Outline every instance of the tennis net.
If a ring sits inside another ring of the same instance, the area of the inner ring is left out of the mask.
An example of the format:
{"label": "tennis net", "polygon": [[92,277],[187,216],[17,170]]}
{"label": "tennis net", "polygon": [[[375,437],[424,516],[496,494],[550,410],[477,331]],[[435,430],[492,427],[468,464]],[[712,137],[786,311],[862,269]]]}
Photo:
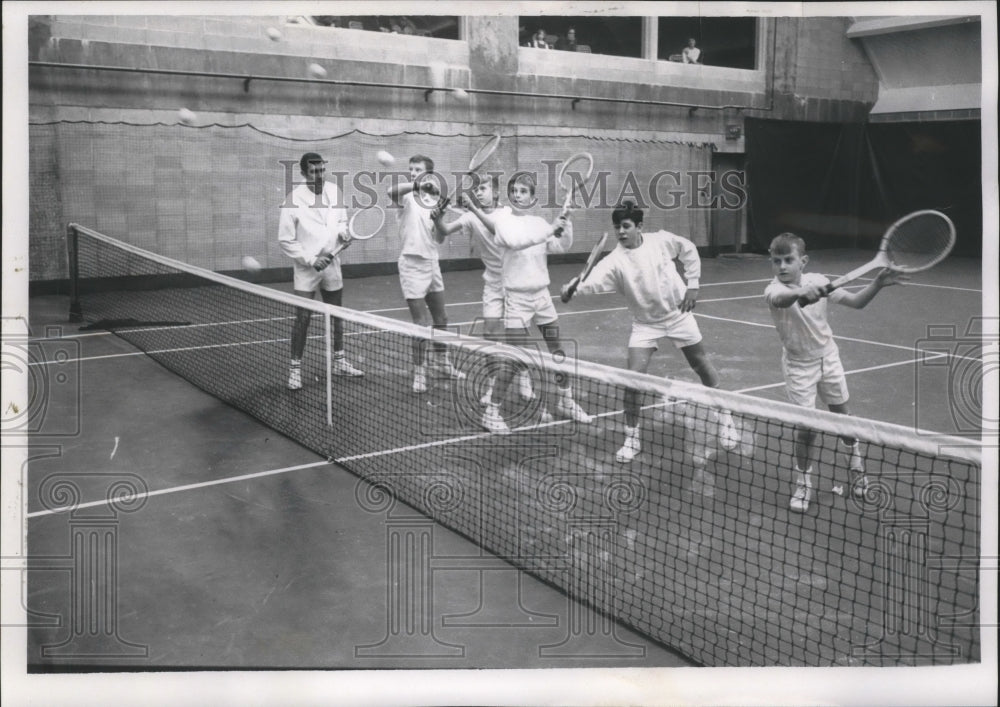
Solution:
{"label": "tennis net", "polygon": [[[961,438],[924,438],[903,427],[841,416],[629,372],[574,359],[556,360],[541,345],[516,348],[315,302],[160,256],[73,224],[68,233],[71,280],[71,318],[113,332],[193,384],[282,433],[584,603],[707,666],[955,664],[979,661],[980,450]],[[512,435],[483,432],[481,396],[505,358],[529,370],[536,396],[524,402],[513,388],[502,410]],[[813,499],[806,513],[790,511],[795,430],[818,429]],[[427,394],[412,392],[412,344],[430,340],[465,374],[464,380],[432,378]],[[596,418],[592,424],[542,419],[544,380],[567,375],[578,403]],[[641,453],[628,465],[614,461],[623,439],[622,399],[626,389],[639,391],[642,399]],[[290,329],[299,307],[313,315],[299,390],[288,389]],[[867,470],[868,490],[856,496],[839,445],[841,436],[859,438]],[[339,378],[331,368],[333,316],[343,321],[347,353],[365,377]],[[730,410],[738,436],[725,445],[720,440],[720,418]]]}

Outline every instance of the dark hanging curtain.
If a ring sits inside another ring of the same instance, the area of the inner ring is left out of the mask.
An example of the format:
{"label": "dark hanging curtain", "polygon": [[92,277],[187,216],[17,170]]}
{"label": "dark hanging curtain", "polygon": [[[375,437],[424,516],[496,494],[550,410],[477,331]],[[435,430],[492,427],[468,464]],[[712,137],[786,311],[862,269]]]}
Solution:
{"label": "dark hanging curtain", "polygon": [[982,239],[981,168],[980,123],[976,121],[868,124],[842,124],[746,119],[749,242],[752,249],[763,253],[774,235],[791,230],[806,239],[810,248],[875,248],[886,226],[902,215],[920,209],[938,209],[953,219],[959,234],[955,254],[981,255]]}

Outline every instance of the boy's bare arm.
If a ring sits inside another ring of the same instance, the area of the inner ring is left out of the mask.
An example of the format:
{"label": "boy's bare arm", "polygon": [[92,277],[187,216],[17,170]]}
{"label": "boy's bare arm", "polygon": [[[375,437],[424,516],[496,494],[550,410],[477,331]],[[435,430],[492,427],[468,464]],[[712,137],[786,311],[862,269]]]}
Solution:
{"label": "boy's bare arm", "polygon": [[856,309],[862,309],[870,303],[882,288],[898,284],[904,284],[910,280],[910,275],[885,268],[879,272],[874,280],[861,290],[856,292],[844,292],[838,300],[840,304]]}
{"label": "boy's bare arm", "polygon": [[824,296],[824,285],[809,285],[787,289],[770,295],[768,299],[769,304],[778,308],[785,308],[793,306],[801,299],[806,304],[812,304],[818,301]]}
{"label": "boy's bare arm", "polygon": [[415,182],[409,181],[401,181],[399,182],[393,181],[387,190],[388,196],[396,203],[401,197],[410,192],[414,191],[415,187]]}

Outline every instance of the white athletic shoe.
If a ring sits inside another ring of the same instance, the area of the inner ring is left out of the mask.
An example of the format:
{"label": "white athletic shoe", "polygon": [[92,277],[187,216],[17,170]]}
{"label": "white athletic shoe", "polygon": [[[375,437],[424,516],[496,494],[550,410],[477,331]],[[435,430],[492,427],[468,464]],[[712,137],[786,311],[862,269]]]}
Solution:
{"label": "white athletic shoe", "polygon": [[511,430],[502,417],[500,412],[499,405],[491,403],[486,406],[481,423],[484,428],[492,434],[507,435],[511,434]]}
{"label": "white athletic shoe", "polygon": [[792,511],[799,512],[804,512],[808,510],[812,495],[812,485],[810,476],[811,468],[805,472],[796,470],[795,490],[789,502],[789,506]]}
{"label": "white athletic shoe", "polygon": [[426,368],[423,364],[419,366],[415,367],[412,388],[415,393],[426,393],[428,389],[427,380]]}
{"label": "white athletic shoe", "polygon": [[359,377],[364,376],[364,372],[356,368],[344,357],[335,358],[332,365],[332,371],[334,376]]}
{"label": "white athletic shoe", "polygon": [[719,411],[718,435],[719,443],[724,450],[731,451],[737,448],[740,442],[740,434],[733,419],[730,411],[726,410]]}
{"label": "white athletic shoe", "polygon": [[568,392],[560,392],[557,407],[557,412],[560,416],[571,419],[580,423],[589,424],[593,422],[593,417],[585,412],[576,402]]}
{"label": "white athletic shoe", "polygon": [[635,428],[625,425],[626,437],[623,445],[617,452],[615,458],[618,463],[630,463],[641,450],[640,434],[638,424]]}
{"label": "white athletic shoe", "polygon": [[291,364],[289,371],[289,376],[287,386],[290,390],[298,390],[303,387],[301,371],[301,364]]}
{"label": "white athletic shoe", "polygon": [[547,408],[543,406],[540,412],[540,424],[546,424],[554,422],[554,418]]}
{"label": "white athletic shoe", "polygon": [[521,399],[526,402],[533,400],[535,396],[530,375],[527,370],[521,370],[518,375],[518,388]]}
{"label": "white athletic shoe", "polygon": [[839,443],[839,449],[842,463],[849,470],[852,481],[852,492],[855,498],[859,499],[863,499],[868,489],[868,482],[865,471],[864,461],[860,449],[860,443],[856,440],[851,445],[845,444],[842,439]]}

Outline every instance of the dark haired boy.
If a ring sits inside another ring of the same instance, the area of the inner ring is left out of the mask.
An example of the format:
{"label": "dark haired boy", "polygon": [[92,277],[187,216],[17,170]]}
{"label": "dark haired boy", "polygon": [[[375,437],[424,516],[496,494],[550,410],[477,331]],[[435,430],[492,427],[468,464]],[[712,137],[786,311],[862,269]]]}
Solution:
{"label": "dark haired boy", "polygon": [[[624,202],[613,211],[612,220],[619,242],[617,247],[596,265],[583,283],[577,276],[563,287],[564,293],[576,283],[576,294],[619,292],[625,297],[632,317],[632,326],[627,352],[627,368],[633,371],[646,372],[660,339],[669,339],[683,354],[703,385],[714,388],[719,385],[719,376],[705,352],[699,327],[692,313],[697,300],[700,274],[700,260],[696,247],[690,240],[664,230],[653,232],[643,232],[644,211],[630,202]],[[637,390],[627,389],[624,397],[626,438],[615,459],[622,463],[630,463],[641,450],[639,418],[640,412],[640,396]],[[718,414],[718,430],[720,445],[727,450],[735,449],[740,439],[730,412],[721,409]],[[682,279],[673,262],[680,259],[686,280]]]}

